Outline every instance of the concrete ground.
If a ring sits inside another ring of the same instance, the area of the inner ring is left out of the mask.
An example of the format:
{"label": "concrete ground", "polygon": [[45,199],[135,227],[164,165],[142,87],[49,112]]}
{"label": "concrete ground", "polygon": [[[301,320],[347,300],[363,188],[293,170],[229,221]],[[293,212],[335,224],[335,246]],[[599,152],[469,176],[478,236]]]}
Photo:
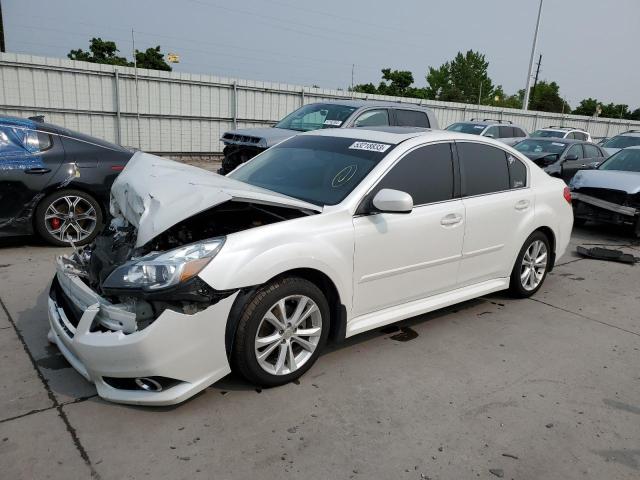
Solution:
{"label": "concrete ground", "polygon": [[[563,258],[534,299],[513,300],[500,293],[400,323],[400,331],[372,331],[330,348],[300,382],[260,392],[236,377],[226,378],[184,404],[170,408],[141,408],[108,403],[96,397],[94,387],[80,377],[48,342],[45,303],[55,255],[62,251],[29,238],[1,242],[0,248],[0,477],[8,479],[135,479],[150,478],[187,479],[359,479],[639,479],[640,472],[640,267],[577,258],[570,252]],[[571,252],[579,244],[605,244],[640,255],[640,244],[621,233],[588,226],[573,233]]]}

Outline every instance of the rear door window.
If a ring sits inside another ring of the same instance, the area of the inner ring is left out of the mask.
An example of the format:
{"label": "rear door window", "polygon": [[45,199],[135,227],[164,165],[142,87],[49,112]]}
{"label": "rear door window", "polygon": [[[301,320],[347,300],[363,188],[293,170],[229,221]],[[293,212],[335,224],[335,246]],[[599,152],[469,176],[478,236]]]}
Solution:
{"label": "rear door window", "polygon": [[354,124],[355,127],[384,126],[389,126],[389,117],[387,109],[381,109],[379,110],[373,110],[367,111],[361,114],[356,120]]}
{"label": "rear door window", "polygon": [[397,109],[395,112],[396,118],[396,122],[398,126],[411,126],[416,127],[429,128],[430,126],[427,115],[423,112],[418,111]]}
{"label": "rear door window", "polygon": [[519,160],[511,155],[507,155],[508,165],[509,169],[510,183],[510,187],[513,189],[522,188],[526,187],[527,183],[527,171],[526,167],[523,162]]}
{"label": "rear door window", "polygon": [[487,145],[465,142],[456,143],[460,166],[463,195],[470,196],[486,194],[503,191],[510,189],[510,179],[506,153],[502,149]]}
{"label": "rear door window", "polygon": [[594,145],[589,145],[585,144],[583,146],[586,158],[595,158],[600,157],[602,156],[600,150]]}
{"label": "rear door window", "polygon": [[410,194],[416,206],[453,199],[454,192],[454,178],[451,145],[446,143],[420,147],[410,152],[397,163],[384,177],[378,184],[370,196],[371,199],[379,191],[384,188],[399,190]]}
{"label": "rear door window", "polygon": [[526,133],[521,129],[517,127],[513,127],[513,131],[514,137],[526,137]]}
{"label": "rear door window", "polygon": [[513,132],[513,127],[507,126],[500,126],[499,128],[499,132],[500,138],[511,138],[515,136]]}

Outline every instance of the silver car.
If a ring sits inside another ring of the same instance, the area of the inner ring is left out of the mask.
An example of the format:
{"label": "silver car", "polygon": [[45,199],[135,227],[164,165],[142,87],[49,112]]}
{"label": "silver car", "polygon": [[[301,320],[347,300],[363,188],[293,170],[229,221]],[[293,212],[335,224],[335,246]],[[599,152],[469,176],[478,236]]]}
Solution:
{"label": "silver car", "polygon": [[472,134],[493,138],[509,145],[513,145],[529,135],[524,128],[513,124],[509,121],[504,121],[489,119],[473,119],[473,118],[469,121],[457,122],[448,126],[447,130],[456,132]]}
{"label": "silver car", "polygon": [[345,100],[341,101],[316,103],[305,105],[294,111],[272,127],[268,127],[232,130],[224,133],[221,140],[225,146],[223,151],[224,157],[219,173],[226,174],[256,155],[276,144],[301,132],[330,128],[369,127],[381,127],[394,126],[439,129],[438,123],[432,110],[423,106],[405,103],[358,100]]}

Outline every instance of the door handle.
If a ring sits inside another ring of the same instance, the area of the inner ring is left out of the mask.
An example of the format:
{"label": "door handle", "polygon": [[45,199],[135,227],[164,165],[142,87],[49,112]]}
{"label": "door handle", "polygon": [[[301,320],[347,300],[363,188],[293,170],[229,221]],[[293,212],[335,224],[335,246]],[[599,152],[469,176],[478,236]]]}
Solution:
{"label": "door handle", "polygon": [[520,211],[525,210],[529,208],[530,202],[529,200],[519,200],[515,205],[515,209]]}
{"label": "door handle", "polygon": [[463,217],[461,215],[453,214],[449,214],[444,217],[440,220],[441,225],[446,226],[452,226],[460,223],[461,222]]}
{"label": "door handle", "polygon": [[585,167],[588,165],[585,164],[581,164],[581,167]]}
{"label": "door handle", "polygon": [[25,169],[24,172],[28,174],[33,174],[40,175],[45,174],[51,172],[51,169],[47,168],[28,168],[30,169]]}

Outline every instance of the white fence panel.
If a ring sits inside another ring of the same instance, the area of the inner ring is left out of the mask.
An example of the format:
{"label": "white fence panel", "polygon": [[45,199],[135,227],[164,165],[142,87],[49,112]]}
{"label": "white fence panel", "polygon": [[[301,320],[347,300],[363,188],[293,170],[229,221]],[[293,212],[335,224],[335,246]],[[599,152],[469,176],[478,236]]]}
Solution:
{"label": "white fence panel", "polygon": [[3,53],[0,57],[0,114],[20,116],[46,115],[47,121],[114,142],[154,152],[190,154],[206,154],[222,152],[222,145],[219,139],[228,129],[260,127],[273,124],[301,105],[315,102],[349,98],[385,100],[425,105],[433,109],[441,128],[454,122],[474,118],[507,120],[524,127],[529,131],[551,125],[573,126],[588,130],[594,137],[611,136],[631,128],[640,128],[640,122],[587,117],[445,102],[362,94],[337,90],[306,87],[280,83],[233,79],[215,76],[138,69],[137,99],[134,68],[92,64],[62,59]]}

